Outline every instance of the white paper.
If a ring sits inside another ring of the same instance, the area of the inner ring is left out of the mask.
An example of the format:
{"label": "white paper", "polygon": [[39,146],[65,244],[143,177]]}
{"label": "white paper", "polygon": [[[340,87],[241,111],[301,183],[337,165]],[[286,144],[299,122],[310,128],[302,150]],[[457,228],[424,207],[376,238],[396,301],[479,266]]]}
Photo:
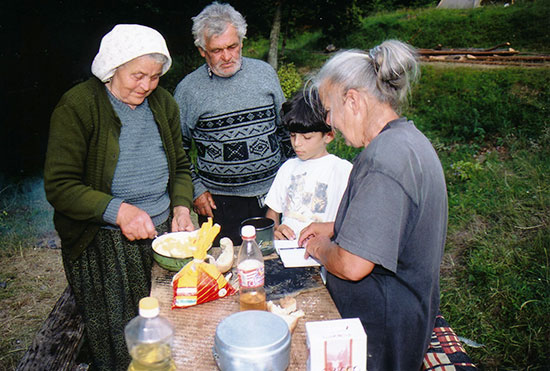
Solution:
{"label": "white paper", "polygon": [[285,268],[299,267],[316,266],[320,266],[319,262],[318,262],[310,256],[306,260],[304,257],[305,252],[305,248],[296,248],[294,249],[281,249],[279,253],[282,261]]}
{"label": "white paper", "polygon": [[320,266],[319,262],[309,256],[306,260],[304,257],[306,250],[303,248],[298,247],[298,240],[275,240],[275,247],[282,261],[285,268],[299,267],[316,266]]}

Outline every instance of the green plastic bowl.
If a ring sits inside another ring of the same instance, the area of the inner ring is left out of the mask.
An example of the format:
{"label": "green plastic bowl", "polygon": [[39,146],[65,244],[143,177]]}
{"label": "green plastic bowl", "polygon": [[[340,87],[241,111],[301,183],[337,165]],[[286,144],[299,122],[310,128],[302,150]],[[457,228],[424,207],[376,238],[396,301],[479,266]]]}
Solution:
{"label": "green plastic bowl", "polygon": [[177,258],[165,256],[160,254],[153,250],[153,257],[156,262],[163,268],[167,270],[177,272],[190,261],[191,261],[192,257],[184,258]]}
{"label": "green plastic bowl", "polygon": [[192,255],[185,257],[172,257],[168,255],[157,252],[156,250],[160,244],[162,244],[163,240],[170,238],[185,240],[196,235],[198,231],[194,231],[192,232],[180,232],[168,233],[158,237],[154,239],[152,243],[153,255],[154,260],[163,268],[172,271],[177,272],[183,268],[187,263],[193,259]]}

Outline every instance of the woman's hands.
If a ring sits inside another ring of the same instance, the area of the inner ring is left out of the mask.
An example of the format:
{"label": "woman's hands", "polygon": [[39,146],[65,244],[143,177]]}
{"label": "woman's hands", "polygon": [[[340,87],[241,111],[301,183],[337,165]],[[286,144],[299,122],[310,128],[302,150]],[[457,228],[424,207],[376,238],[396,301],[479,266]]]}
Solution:
{"label": "woman's hands", "polygon": [[334,234],[334,222],[326,222],[322,223],[312,223],[303,229],[300,233],[298,244],[300,246],[307,247],[309,240],[315,237],[322,236],[326,236],[329,240]]}
{"label": "woman's hands", "polygon": [[301,231],[299,239],[299,246],[304,246],[306,249],[305,258],[312,256],[327,268],[328,271],[339,278],[354,281],[360,280],[372,272],[375,264],[372,262],[348,251],[331,241],[334,234],[334,222],[328,223],[312,223]]}
{"label": "woman's hands", "polygon": [[[116,221],[125,237],[130,241],[142,239],[151,239],[157,237],[157,232],[153,223],[149,215],[141,209],[128,203],[122,203],[118,212]],[[188,208],[183,206],[176,206],[173,211],[172,230],[173,232],[184,231],[192,231],[195,229],[190,217],[190,212]]]}
{"label": "woman's hands", "polygon": [[181,206],[175,206],[173,212],[173,217],[172,224],[171,228],[172,232],[187,231],[193,231],[195,228],[191,220],[190,215],[190,211],[187,207]]}
{"label": "woman's hands", "polygon": [[332,243],[330,239],[334,233],[334,222],[326,222],[324,223],[312,223],[303,229],[300,233],[298,245],[306,248],[305,258],[311,256],[322,263],[324,266],[325,262],[323,260],[326,258],[322,251],[329,248]]}
{"label": "woman's hands", "polygon": [[128,203],[122,203],[118,212],[116,222],[119,227],[126,238],[131,241],[141,239],[153,239],[157,234],[155,227],[149,215],[141,209]]}

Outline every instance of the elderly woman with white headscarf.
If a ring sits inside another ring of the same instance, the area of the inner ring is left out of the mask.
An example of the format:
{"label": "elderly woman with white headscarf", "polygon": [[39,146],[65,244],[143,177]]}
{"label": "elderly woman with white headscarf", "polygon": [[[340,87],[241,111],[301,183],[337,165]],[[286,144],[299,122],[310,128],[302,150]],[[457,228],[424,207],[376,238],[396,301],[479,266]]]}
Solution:
{"label": "elderly woman with white headscarf", "polygon": [[140,25],[118,25],[102,38],[99,51],[92,64],[93,77],[66,92],[53,112],[44,175],[46,196],[55,209],[54,223],[61,239],[63,262],[67,278],[86,325],[86,333],[94,370],[126,370],[130,360],[123,337],[125,324],[137,314],[139,300],[150,293],[152,260],[151,239],[170,230],[175,231],[194,230],[189,211],[192,204],[192,187],[188,158],[182,147],[178,107],[171,94],[159,86],[159,78],[171,67],[171,58],[164,39],[156,30]]}

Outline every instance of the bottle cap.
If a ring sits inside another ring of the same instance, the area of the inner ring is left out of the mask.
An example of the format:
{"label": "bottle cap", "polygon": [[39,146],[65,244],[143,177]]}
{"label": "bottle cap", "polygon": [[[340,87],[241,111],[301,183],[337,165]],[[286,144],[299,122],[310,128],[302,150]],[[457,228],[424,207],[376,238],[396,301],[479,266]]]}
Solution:
{"label": "bottle cap", "polygon": [[255,227],[251,225],[246,225],[241,228],[241,236],[244,238],[251,238],[255,237],[256,233]]}
{"label": "bottle cap", "polygon": [[139,315],[146,318],[152,318],[158,316],[159,312],[159,303],[157,299],[153,297],[144,297],[146,298],[142,298],[139,302]]}

